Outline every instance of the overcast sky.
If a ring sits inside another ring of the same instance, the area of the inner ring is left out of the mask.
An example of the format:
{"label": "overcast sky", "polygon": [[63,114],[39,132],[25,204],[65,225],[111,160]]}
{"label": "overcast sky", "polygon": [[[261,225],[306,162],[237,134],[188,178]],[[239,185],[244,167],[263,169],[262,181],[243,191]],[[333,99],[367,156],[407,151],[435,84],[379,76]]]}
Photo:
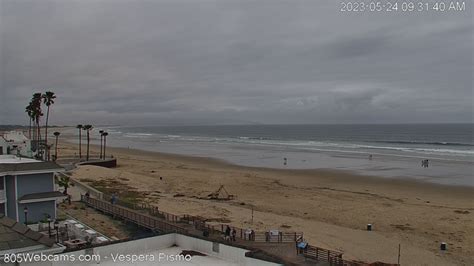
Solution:
{"label": "overcast sky", "polygon": [[472,1],[466,1],[467,12],[377,12],[349,13],[340,11],[340,1],[211,0],[96,1],[0,0],[0,124],[28,124],[24,110],[33,92],[51,88],[57,95],[57,103],[52,107],[51,124],[74,124],[79,123],[141,125],[163,124],[308,123],[374,123],[473,122],[473,22]]}

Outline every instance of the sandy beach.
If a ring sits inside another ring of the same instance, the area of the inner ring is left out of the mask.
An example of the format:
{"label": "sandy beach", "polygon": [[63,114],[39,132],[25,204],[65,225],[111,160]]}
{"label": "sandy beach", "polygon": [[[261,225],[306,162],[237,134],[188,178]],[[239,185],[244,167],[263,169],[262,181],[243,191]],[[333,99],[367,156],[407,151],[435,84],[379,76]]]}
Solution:
{"label": "sandy beach", "polygon": [[[199,215],[211,221],[224,221],[236,226],[261,230],[278,229],[290,231],[303,231],[305,237],[312,245],[342,251],[345,258],[370,262],[377,261],[397,263],[398,245],[401,244],[401,265],[474,265],[474,188],[438,185],[406,180],[360,176],[340,171],[267,169],[238,166],[214,159],[183,156],[121,148],[107,148],[107,154],[118,158],[118,168],[112,169],[90,166],[81,166],[73,171],[73,177],[81,180],[116,180],[128,188],[142,193],[146,201],[169,213]],[[228,192],[236,198],[230,201],[214,201],[201,199],[217,189],[223,184]],[[73,156],[77,151],[77,145],[65,142],[66,134],[59,146],[59,156]],[[439,251],[440,242],[448,242],[448,250],[444,252]],[[373,224],[374,231],[369,232],[365,230],[367,223]],[[98,147],[91,146],[91,153],[98,154]],[[254,212],[253,224],[251,220],[252,208]]]}

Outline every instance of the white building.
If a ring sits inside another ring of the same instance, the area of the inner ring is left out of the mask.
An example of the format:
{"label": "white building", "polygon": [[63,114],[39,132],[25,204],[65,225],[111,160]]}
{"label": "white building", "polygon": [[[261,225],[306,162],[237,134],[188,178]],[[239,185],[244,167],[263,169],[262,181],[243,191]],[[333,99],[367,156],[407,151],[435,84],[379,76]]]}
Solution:
{"label": "white building", "polygon": [[6,139],[1,135],[0,136],[0,155],[7,154],[9,153],[7,153],[8,147],[8,143]]}
{"label": "white building", "polygon": [[22,131],[10,131],[8,132],[4,132],[0,138],[0,155],[5,154],[19,155],[25,157],[33,157],[34,155],[31,148],[31,140],[24,135]]}

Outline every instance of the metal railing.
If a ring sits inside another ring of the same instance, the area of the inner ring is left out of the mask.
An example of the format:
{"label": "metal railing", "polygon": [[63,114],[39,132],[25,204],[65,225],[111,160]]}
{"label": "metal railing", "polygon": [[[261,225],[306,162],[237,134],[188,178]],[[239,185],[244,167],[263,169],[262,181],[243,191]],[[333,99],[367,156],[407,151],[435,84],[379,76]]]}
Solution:
{"label": "metal railing", "polygon": [[342,258],[343,253],[335,251],[308,245],[306,248],[302,249],[302,253],[305,258],[309,258],[318,261],[322,261],[327,262],[331,265],[343,266],[344,264],[345,266],[344,261]]}

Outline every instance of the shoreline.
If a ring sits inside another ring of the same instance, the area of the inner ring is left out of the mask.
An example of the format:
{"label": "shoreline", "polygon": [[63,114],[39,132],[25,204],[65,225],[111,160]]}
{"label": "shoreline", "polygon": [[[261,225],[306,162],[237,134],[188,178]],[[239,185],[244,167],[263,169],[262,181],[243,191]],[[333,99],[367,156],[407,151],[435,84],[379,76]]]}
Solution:
{"label": "shoreline", "polygon": [[[306,239],[313,245],[343,252],[345,257],[370,262],[377,261],[394,262],[396,248],[402,243],[402,263],[408,265],[419,265],[420,258],[427,265],[445,265],[474,264],[474,241],[468,237],[474,233],[474,188],[459,186],[442,185],[407,179],[394,179],[355,175],[345,171],[321,169],[311,170],[276,169],[235,165],[218,159],[138,150],[134,149],[109,147],[106,153],[118,158],[118,167],[113,169],[89,166],[82,166],[72,171],[76,179],[88,179],[100,181],[111,180],[143,194],[147,202],[169,213],[201,216],[212,221],[225,221],[234,226],[264,230],[275,229],[304,232]],[[202,199],[222,185],[237,198],[231,201],[215,201]],[[77,143],[60,144],[60,157],[77,153]],[[438,244],[444,240],[450,247],[448,252],[440,253]],[[367,223],[373,224],[375,229],[369,233],[364,229]],[[251,224],[250,215],[253,207],[256,220]],[[91,145],[92,154],[98,154],[98,147]]]}
{"label": "shoreline", "polygon": [[[449,159],[430,159],[430,168],[422,168],[417,156],[405,157],[397,154],[393,155],[386,154],[376,155],[369,159],[369,153],[333,152],[323,152],[286,149],[275,147],[264,147],[258,144],[253,145],[247,144],[238,145],[232,144],[207,144],[190,142],[170,141],[163,142],[153,139],[145,141],[115,136],[107,138],[107,148],[124,149],[123,151],[136,150],[142,152],[160,153],[164,155],[203,158],[217,161],[224,164],[252,169],[303,171],[334,172],[338,174],[365,177],[374,177],[387,180],[400,179],[406,181],[411,180],[425,184],[438,184],[456,187],[474,187],[474,180],[470,177],[474,168],[474,162],[470,160],[461,161]],[[76,129],[71,128],[65,130],[70,143],[77,142]],[[91,138],[91,145],[99,146],[99,138]],[[288,164],[284,163],[283,158],[288,158]]]}
{"label": "shoreline", "polygon": [[[356,170],[346,170],[327,168],[300,169],[296,168],[278,168],[258,166],[250,166],[237,164],[224,159],[220,159],[212,157],[187,155],[183,154],[146,150],[144,149],[107,146],[107,156],[113,155],[113,150],[116,153],[127,153],[136,155],[155,156],[164,157],[172,159],[194,162],[198,162],[215,166],[223,166],[239,170],[258,171],[271,171],[287,173],[287,174],[312,175],[318,175],[319,178],[332,178],[339,179],[340,182],[360,182],[378,184],[393,184],[423,187],[423,189],[432,188],[438,190],[442,190],[448,188],[457,190],[460,192],[465,191],[474,192],[474,186],[454,184],[445,184],[437,183],[421,180],[408,176],[388,177],[377,175],[370,175],[358,173]],[[98,151],[100,146],[96,144],[90,144],[91,150]],[[66,141],[69,145],[79,145],[68,138]]]}

